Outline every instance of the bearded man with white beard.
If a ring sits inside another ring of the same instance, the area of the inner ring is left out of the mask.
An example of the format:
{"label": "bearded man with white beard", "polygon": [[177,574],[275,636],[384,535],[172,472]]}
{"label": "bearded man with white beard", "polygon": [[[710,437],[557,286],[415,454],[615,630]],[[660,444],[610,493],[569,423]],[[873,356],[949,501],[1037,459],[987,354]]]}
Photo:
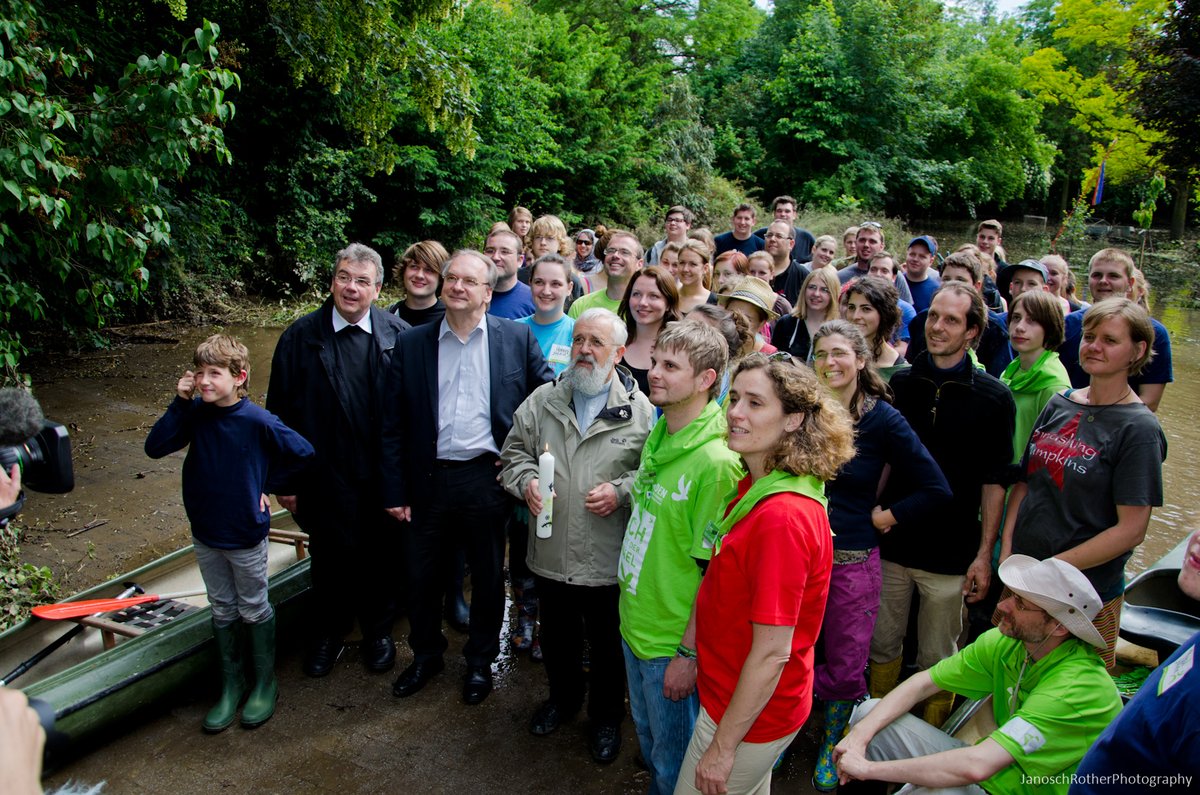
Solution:
{"label": "bearded man with white beard", "polygon": [[[575,321],[569,368],[554,382],[537,388],[519,407],[501,453],[501,482],[507,491],[526,502],[531,514],[527,563],[534,574],[540,599],[542,648],[549,685],[549,697],[532,716],[529,730],[540,737],[551,733],[582,708],[585,690],[582,660],[584,637],[591,647],[588,706],[590,750],[596,762],[611,763],[619,751],[625,687],[618,608],[617,564],[629,511],[630,492],[642,447],[655,419],[655,410],[627,370],[617,364],[626,349],[627,329],[615,313],[600,307],[585,310]],[[549,538],[538,538],[534,529],[543,507],[538,459],[547,449],[554,457],[552,524]]]}

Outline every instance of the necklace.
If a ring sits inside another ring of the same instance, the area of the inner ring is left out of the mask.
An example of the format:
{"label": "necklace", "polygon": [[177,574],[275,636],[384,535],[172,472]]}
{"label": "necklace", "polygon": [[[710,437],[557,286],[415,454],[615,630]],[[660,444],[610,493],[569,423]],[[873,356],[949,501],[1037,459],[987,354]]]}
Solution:
{"label": "necklace", "polygon": [[1092,397],[1090,390],[1088,396],[1088,405],[1089,407],[1087,419],[1089,423],[1094,422],[1095,417],[1114,405],[1122,404],[1133,392],[1132,386],[1127,386],[1127,391],[1114,403],[1102,405],[1099,409],[1093,410],[1091,401]]}

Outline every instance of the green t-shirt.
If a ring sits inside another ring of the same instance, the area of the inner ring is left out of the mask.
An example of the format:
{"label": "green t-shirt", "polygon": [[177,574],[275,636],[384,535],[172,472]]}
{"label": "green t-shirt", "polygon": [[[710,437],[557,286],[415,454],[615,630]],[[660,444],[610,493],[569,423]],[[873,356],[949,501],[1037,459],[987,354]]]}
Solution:
{"label": "green t-shirt", "polygon": [[720,407],[711,400],[699,417],[673,435],[667,432],[665,417],[657,423],[643,447],[639,469],[632,486],[631,511],[619,559],[617,577],[621,588],[620,613],[622,635],[636,656],[642,659],[673,656],[686,628],[702,575],[696,560],[710,559],[714,537],[707,529],[721,519],[726,503],[743,474],[739,457],[725,446],[725,421]]}
{"label": "green t-shirt", "polygon": [[[1067,793],[1073,772],[1090,746],[1121,710],[1121,699],[1095,648],[1073,637],[1021,672],[1026,656],[1024,645],[993,628],[953,657],[941,661],[930,669],[931,678],[941,688],[975,699],[993,695],[993,713],[998,729],[988,735],[1012,755],[1015,761],[980,784],[990,793]],[[1012,690],[1019,683],[1020,689],[1014,713],[1011,708]]]}
{"label": "green t-shirt", "polygon": [[598,290],[581,297],[572,303],[567,314],[572,318],[577,319],[583,311],[596,307],[606,308],[616,314],[620,305],[620,299],[616,300],[609,299],[605,290]]}

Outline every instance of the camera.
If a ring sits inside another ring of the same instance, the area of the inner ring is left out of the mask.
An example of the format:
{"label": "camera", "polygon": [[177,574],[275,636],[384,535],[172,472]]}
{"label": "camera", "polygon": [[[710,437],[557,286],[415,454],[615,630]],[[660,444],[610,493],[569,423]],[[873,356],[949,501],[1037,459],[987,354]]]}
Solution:
{"label": "camera", "polygon": [[75,487],[69,435],[66,427],[59,423],[46,420],[41,430],[23,442],[0,447],[0,466],[7,473],[15,463],[20,466],[23,486],[44,493],[68,493]]}

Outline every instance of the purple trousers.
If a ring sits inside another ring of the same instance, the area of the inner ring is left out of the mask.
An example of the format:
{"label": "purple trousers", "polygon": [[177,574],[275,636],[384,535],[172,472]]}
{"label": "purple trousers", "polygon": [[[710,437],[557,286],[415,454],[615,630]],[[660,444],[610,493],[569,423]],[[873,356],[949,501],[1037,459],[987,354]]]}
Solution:
{"label": "purple trousers", "polygon": [[815,666],[814,676],[814,694],[824,701],[855,700],[866,694],[867,690],[864,674],[881,598],[882,579],[879,552],[876,547],[862,563],[835,564],[832,569],[829,593],[821,632],[824,650],[824,662]]}

